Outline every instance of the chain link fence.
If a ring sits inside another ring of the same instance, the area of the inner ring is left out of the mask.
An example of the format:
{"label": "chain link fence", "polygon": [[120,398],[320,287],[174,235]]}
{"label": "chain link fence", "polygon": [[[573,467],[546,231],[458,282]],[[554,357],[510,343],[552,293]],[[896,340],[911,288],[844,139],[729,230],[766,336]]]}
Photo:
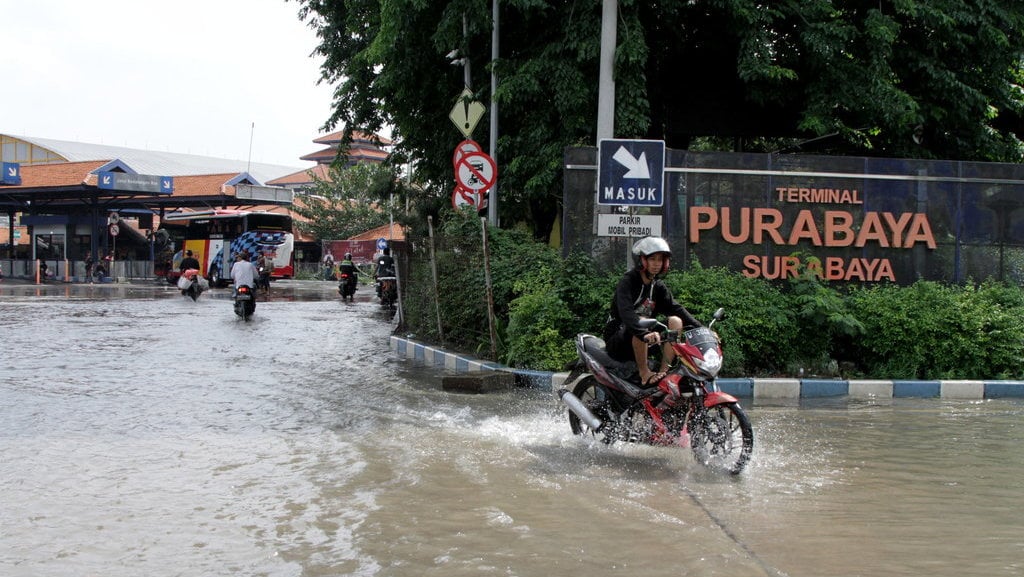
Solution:
{"label": "chain link fence", "polygon": [[474,236],[468,229],[458,234],[442,234],[433,228],[434,223],[430,221],[428,229],[433,230],[433,235],[409,231],[404,244],[398,247],[398,263],[401,294],[401,316],[397,331],[411,335],[417,339],[472,353],[480,358],[497,361],[497,327],[489,314],[484,235],[479,229]]}

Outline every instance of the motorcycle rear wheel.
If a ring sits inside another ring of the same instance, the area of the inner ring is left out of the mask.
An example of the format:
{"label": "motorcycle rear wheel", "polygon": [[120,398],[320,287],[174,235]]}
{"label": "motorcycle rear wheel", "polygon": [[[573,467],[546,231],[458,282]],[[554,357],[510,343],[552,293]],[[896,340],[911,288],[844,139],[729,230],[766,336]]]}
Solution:
{"label": "motorcycle rear wheel", "polygon": [[[590,376],[577,383],[572,392],[597,418],[606,423],[612,419],[609,410],[611,401],[608,391],[602,387],[594,377]],[[574,435],[588,435],[609,444],[613,443],[614,439],[603,433],[596,432],[584,423],[571,409],[568,413],[570,426]]]}
{"label": "motorcycle rear wheel", "polygon": [[725,403],[708,408],[705,412],[699,412],[690,420],[689,427],[691,448],[697,461],[712,470],[725,471],[733,475],[740,474],[750,460],[753,448],[753,433],[750,420],[738,403]]}

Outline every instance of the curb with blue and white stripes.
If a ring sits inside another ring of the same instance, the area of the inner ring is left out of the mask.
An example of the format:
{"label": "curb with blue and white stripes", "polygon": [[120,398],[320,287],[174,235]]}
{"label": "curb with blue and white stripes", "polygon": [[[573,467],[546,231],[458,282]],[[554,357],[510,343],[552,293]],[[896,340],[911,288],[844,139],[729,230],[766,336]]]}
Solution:
{"label": "curb with blue and white stripes", "polygon": [[[768,378],[722,378],[717,380],[721,390],[738,397],[768,400],[833,397],[870,398],[936,398],[973,400],[1007,398],[1024,398],[1024,381],[985,380],[854,380]],[[404,337],[390,336],[390,349],[401,357],[457,373],[481,371],[506,371],[515,374],[517,385],[548,390],[561,386],[568,374],[510,368],[495,362],[482,360],[463,354],[450,352],[441,348],[420,343]]]}

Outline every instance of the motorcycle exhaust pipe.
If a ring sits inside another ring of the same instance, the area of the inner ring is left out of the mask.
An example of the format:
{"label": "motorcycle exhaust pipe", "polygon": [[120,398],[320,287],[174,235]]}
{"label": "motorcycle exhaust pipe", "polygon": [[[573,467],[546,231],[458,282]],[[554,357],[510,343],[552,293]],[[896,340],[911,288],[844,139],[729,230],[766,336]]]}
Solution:
{"label": "motorcycle exhaust pipe", "polygon": [[595,432],[599,432],[603,425],[602,421],[595,416],[576,396],[566,389],[562,388],[558,390],[559,399],[590,428]]}

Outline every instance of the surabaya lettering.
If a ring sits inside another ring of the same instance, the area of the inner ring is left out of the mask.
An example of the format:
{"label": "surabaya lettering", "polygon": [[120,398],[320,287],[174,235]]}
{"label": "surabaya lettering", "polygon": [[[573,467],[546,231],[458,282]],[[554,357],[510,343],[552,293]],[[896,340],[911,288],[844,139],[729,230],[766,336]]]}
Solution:
{"label": "surabaya lettering", "polygon": [[[810,259],[806,265],[807,270],[820,278],[830,281],[850,281],[873,282],[886,280],[895,282],[895,275],[890,260],[886,258],[852,258],[848,260],[838,257],[826,257],[823,262],[817,259]],[[794,256],[780,256],[746,255],[743,259],[744,268],[741,274],[750,278],[764,278],[770,280],[793,278],[799,275],[801,260]]]}
{"label": "surabaya lettering", "polygon": [[864,247],[870,242],[886,248],[911,248],[921,242],[932,250],[937,246],[926,213],[912,213],[866,212],[858,226],[852,213],[839,210],[824,211],[820,225],[815,220],[813,211],[806,209],[799,211],[788,227],[782,211],[774,208],[740,207],[736,216],[732,207],[716,207],[698,206],[690,208],[688,222],[689,242],[699,243],[702,235],[718,229],[722,239],[731,244],[753,243],[759,245],[769,241],[776,245],[792,246],[804,241],[814,246],[837,247]]}

